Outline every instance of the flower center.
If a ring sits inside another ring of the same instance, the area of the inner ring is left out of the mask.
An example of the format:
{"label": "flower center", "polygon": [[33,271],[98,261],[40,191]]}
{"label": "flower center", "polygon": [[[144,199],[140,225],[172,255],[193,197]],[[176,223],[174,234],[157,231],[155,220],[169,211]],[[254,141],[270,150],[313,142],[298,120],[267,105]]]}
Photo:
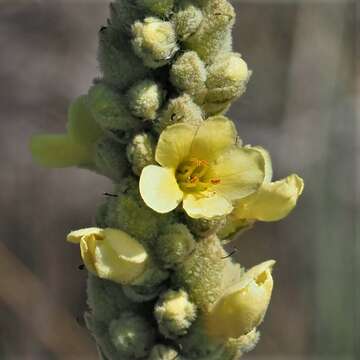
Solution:
{"label": "flower center", "polygon": [[180,164],[176,171],[176,178],[179,185],[181,189],[185,192],[199,192],[206,191],[213,185],[219,184],[221,180],[219,179],[209,179],[206,175],[209,168],[209,163],[205,160],[193,159],[188,160]]}

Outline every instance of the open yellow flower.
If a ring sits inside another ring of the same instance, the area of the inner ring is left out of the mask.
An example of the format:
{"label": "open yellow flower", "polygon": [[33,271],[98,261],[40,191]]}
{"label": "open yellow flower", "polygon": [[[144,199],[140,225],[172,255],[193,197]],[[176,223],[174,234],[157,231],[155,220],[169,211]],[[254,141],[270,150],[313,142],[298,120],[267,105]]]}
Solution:
{"label": "open yellow flower", "polygon": [[142,245],[137,241],[124,232],[117,229],[108,228],[104,229],[94,227],[82,229],[70,232],[67,237],[67,241],[78,244],[80,244],[81,254],[82,258],[87,269],[94,274],[101,278],[110,280],[122,284],[129,284],[138,278],[143,274],[147,266],[148,260],[148,254]]}
{"label": "open yellow flower", "polygon": [[159,139],[156,151],[155,158],[160,165],[149,165],[143,169],[140,179],[140,192],[143,199],[148,206],[159,213],[166,213],[172,211],[183,201],[183,208],[190,217],[207,219],[228,214],[233,210],[233,201],[246,197],[255,192],[263,183],[265,176],[266,160],[262,152],[258,148],[242,147],[238,144],[237,132],[233,123],[225,117],[217,116],[208,119],[199,126],[180,123],[167,127],[162,133]]}

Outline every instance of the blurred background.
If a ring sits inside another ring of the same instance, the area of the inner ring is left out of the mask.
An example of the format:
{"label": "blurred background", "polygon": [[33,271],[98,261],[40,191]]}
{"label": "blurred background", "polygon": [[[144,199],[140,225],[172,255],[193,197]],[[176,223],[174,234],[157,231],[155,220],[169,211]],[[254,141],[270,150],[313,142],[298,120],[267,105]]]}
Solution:
{"label": "blurred background", "polygon": [[[241,136],[247,143],[260,144],[271,151],[276,179],[295,171],[305,179],[306,188],[296,210],[286,219],[278,223],[260,224],[233,243],[241,250],[234,256],[248,267],[271,257],[278,261],[274,274],[276,285],[271,305],[262,329],[262,339],[257,348],[244,358],[257,360],[278,359],[285,360],[322,359],[351,360],[360,359],[359,296],[360,277],[359,210],[359,154],[360,148],[359,111],[360,52],[359,35],[360,7],[355,0],[240,0],[235,3],[238,15],[234,36],[235,50],[241,52],[254,73],[247,92],[232,108],[228,114],[236,121]],[[103,191],[111,191],[111,185],[105,178],[79,169],[47,170],[34,165],[28,151],[29,138],[34,133],[63,131],[70,101],[87,90],[98,71],[96,61],[97,33],[107,16],[108,0],[0,0],[0,239],[0,360],[35,359],[96,359],[95,347],[81,320],[85,305],[85,286],[86,272],[78,269],[80,263],[79,250],[64,241],[67,231],[92,224],[96,206],[101,202]]]}

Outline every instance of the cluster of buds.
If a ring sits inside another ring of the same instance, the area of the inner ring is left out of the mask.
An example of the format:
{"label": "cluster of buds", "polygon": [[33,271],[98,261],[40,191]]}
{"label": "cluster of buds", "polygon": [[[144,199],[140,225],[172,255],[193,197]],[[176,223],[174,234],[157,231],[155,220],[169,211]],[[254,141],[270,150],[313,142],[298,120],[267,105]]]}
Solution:
{"label": "cluster of buds", "polygon": [[66,134],[40,135],[32,138],[31,149],[34,157],[40,164],[50,167],[80,166],[112,179],[115,190],[98,209],[96,223],[87,228],[70,232],[66,240],[79,246],[84,265],[89,273],[87,290],[89,310],[85,315],[86,323],[95,338],[101,359],[109,360],[161,360],[190,359],[236,360],[255,346],[259,338],[258,328],[263,320],[271,298],[273,260],[266,261],[246,271],[222,247],[237,234],[252,227],[258,221],[273,221],[283,219],[294,208],[303,189],[303,180],[295,174],[273,182],[271,156],[262,147],[243,144],[232,121],[224,115],[231,103],[245,92],[251,73],[242,56],[232,50],[231,30],[235,21],[235,11],[228,0],[114,0],[110,7],[110,16],[106,25],[100,29],[98,58],[102,76],[96,79],[87,94],[76,99],[70,107]]}

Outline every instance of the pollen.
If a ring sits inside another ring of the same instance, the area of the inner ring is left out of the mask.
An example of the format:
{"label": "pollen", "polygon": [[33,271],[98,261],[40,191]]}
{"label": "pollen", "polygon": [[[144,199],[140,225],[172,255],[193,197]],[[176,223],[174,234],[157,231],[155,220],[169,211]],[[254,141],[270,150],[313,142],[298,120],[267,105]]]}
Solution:
{"label": "pollen", "polygon": [[221,179],[211,179],[210,181],[213,185],[217,185],[217,184],[221,183]]}

